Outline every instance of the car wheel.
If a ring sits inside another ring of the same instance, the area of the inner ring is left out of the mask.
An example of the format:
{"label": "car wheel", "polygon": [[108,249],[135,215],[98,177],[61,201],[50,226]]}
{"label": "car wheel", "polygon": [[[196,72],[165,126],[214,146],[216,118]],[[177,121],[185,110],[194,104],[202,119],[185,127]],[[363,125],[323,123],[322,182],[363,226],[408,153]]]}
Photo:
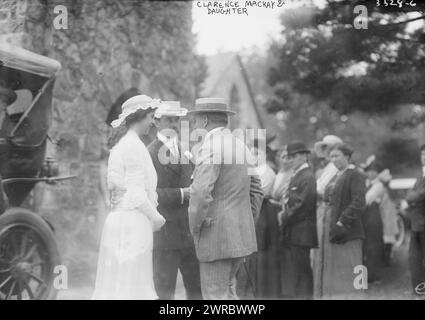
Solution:
{"label": "car wheel", "polygon": [[14,207],[16,208],[9,208],[0,218],[0,300],[38,300],[55,299],[57,292],[53,285],[54,279],[54,267],[60,264],[60,258],[53,232],[47,223],[38,215],[28,210]]}

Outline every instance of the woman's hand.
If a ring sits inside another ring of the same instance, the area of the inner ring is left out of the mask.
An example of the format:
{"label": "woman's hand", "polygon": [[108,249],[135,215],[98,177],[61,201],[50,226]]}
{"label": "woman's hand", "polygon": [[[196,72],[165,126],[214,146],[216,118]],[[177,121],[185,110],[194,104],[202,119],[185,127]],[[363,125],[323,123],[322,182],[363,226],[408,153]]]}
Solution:
{"label": "woman's hand", "polygon": [[122,199],[126,191],[126,189],[123,189],[116,187],[111,190],[110,191],[110,199],[109,204],[113,207],[115,207]]}
{"label": "woman's hand", "polygon": [[343,224],[338,221],[333,229],[331,230],[330,235],[330,242],[332,243],[341,244],[345,242],[344,240],[348,232],[348,230]]}

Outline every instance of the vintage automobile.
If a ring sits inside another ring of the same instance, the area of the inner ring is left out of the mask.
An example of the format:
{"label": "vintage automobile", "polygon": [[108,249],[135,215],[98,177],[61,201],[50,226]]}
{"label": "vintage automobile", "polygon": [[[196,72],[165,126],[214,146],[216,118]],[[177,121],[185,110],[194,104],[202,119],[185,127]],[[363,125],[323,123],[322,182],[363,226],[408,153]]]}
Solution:
{"label": "vintage automobile", "polygon": [[35,185],[40,182],[53,183],[72,177],[58,177],[58,167],[52,159],[45,156],[52,110],[52,91],[56,75],[61,67],[59,62],[12,45],[1,43],[0,48],[0,172],[3,192],[0,196],[4,207],[0,207],[0,300],[9,299],[14,300],[55,299],[57,292],[54,286],[55,268],[61,261],[51,224],[39,215],[23,207],[23,203]]}

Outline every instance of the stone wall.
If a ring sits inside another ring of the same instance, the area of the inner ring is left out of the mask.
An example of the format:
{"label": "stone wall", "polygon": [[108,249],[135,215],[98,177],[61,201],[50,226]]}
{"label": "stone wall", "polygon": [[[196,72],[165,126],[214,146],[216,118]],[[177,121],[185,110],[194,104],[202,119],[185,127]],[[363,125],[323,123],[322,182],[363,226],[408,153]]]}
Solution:
{"label": "stone wall", "polygon": [[[77,173],[79,178],[53,186],[39,184],[33,193],[32,206],[54,225],[64,263],[68,266],[70,281],[92,283],[96,264],[99,236],[107,210],[105,183],[107,151],[106,145],[107,127],[105,121],[114,102],[122,93],[133,87],[149,95],[167,100],[178,99],[187,104],[193,102],[196,94],[198,80],[197,59],[193,53],[194,42],[192,31],[191,2],[163,2],[103,0],[90,1],[74,0],[63,1],[49,0],[1,0],[0,5],[0,21],[0,40],[9,42],[60,61],[63,67],[56,80],[53,102],[53,118],[50,136],[59,142],[58,146],[49,145],[48,153],[54,155],[59,163],[62,174]],[[56,5],[65,5],[68,13],[68,29],[57,30],[53,26],[53,21],[57,15],[53,11]]]}

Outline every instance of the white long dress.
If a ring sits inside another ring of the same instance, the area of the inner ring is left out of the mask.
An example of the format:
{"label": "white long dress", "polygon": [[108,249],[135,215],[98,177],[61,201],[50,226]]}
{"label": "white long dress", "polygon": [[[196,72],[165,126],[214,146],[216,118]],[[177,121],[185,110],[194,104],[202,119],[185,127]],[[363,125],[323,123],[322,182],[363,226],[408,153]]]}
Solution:
{"label": "white long dress", "polygon": [[109,191],[116,198],[105,223],[101,239],[95,288],[93,299],[111,300],[120,299],[158,299],[154,288],[152,264],[153,232],[152,218],[159,214],[157,210],[157,195],[156,191],[157,177],[151,158],[147,149],[134,131],[130,131],[121,139],[111,151],[108,163],[108,172],[107,179]]}

